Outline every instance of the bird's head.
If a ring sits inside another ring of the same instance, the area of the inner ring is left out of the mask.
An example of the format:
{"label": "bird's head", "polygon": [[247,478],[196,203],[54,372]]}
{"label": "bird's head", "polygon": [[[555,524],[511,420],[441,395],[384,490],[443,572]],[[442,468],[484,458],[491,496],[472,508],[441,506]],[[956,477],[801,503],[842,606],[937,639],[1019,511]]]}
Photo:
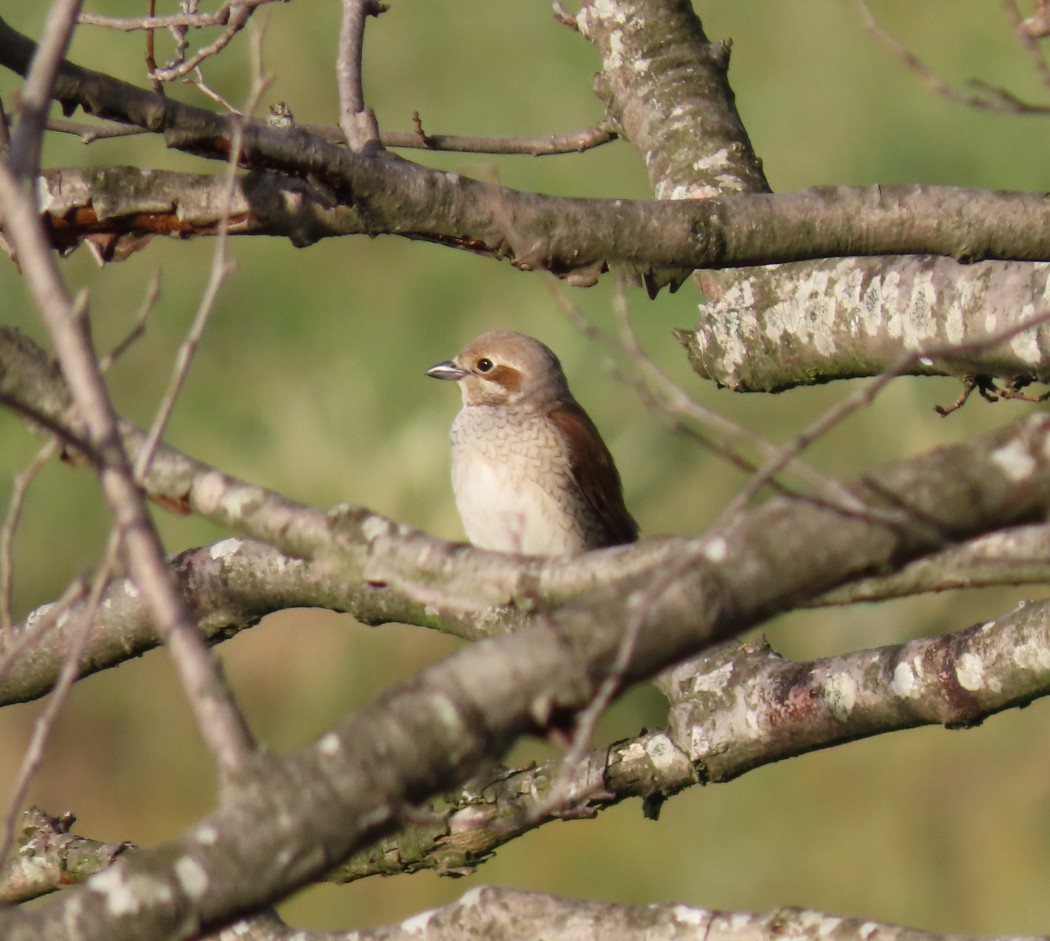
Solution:
{"label": "bird's head", "polygon": [[571,398],[559,360],[548,347],[531,337],[512,331],[493,331],[479,336],[463,348],[452,360],[436,364],[426,372],[431,377],[459,382],[465,406],[486,405],[504,405],[542,407]]}

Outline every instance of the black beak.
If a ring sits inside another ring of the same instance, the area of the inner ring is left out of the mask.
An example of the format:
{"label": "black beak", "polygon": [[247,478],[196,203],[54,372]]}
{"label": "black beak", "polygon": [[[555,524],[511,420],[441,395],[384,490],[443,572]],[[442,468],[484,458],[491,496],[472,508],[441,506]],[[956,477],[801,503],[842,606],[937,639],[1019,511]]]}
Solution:
{"label": "black beak", "polygon": [[467,375],[467,371],[459,367],[453,361],[447,361],[436,364],[427,370],[426,375],[438,379],[445,380],[458,381]]}

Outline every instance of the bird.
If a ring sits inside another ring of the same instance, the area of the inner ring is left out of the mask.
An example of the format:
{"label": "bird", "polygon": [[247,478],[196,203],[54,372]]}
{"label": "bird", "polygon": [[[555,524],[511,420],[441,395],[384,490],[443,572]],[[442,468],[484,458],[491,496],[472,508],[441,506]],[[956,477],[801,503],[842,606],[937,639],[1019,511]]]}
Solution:
{"label": "bird", "polygon": [[592,420],[573,397],[557,355],[539,340],[516,331],[500,330],[484,333],[466,345],[453,359],[431,366],[426,375],[459,383],[463,404],[451,427],[452,483],[457,508],[469,541],[479,548],[533,555],[567,555],[636,541],[639,528],[625,506],[621,480],[611,455]]}

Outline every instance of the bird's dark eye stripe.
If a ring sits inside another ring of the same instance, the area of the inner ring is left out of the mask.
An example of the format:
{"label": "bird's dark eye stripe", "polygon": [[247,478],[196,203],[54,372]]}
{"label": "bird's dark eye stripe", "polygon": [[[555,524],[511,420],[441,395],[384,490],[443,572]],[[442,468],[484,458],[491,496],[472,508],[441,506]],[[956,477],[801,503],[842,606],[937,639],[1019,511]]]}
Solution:
{"label": "bird's dark eye stripe", "polygon": [[479,372],[486,373],[492,370],[494,366],[493,362],[489,359],[483,357],[477,361],[476,365]]}

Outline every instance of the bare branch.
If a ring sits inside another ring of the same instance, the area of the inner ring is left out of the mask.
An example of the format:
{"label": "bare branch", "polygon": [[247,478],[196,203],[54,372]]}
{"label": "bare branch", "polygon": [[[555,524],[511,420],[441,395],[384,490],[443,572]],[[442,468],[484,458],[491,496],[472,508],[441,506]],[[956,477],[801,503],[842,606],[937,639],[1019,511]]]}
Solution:
{"label": "bare branch", "polygon": [[900,368],[900,350],[920,350],[929,355],[912,361],[906,371],[911,375],[995,376],[1008,384],[1050,380],[1050,326],[1038,324],[1004,342],[994,342],[1001,334],[1027,322],[1050,280],[1050,273],[1040,266],[990,261],[964,265],[950,259],[918,256],[909,258],[857,258],[763,267],[731,272],[705,271],[698,276],[706,298],[694,329],[676,334],[686,347],[696,373],[738,391],[774,391],[811,383],[814,375],[826,380],[874,376]]}
{"label": "bare branch", "polygon": [[[987,94],[983,96],[966,93],[939,77],[929,66],[882,28],[864,0],[856,0],[866,31],[921,79],[924,84],[937,94],[949,100],[974,108],[988,111],[1018,114],[1050,114],[1050,105],[1037,104],[1024,101],[1006,90],[994,88],[981,82],[971,82],[975,87],[982,88]],[[1019,36],[1025,36],[1024,31],[1018,31]]]}
{"label": "bare branch", "polygon": [[115,528],[110,534],[102,561],[95,575],[80,617],[70,633],[71,641],[67,649],[55,684],[45,707],[35,721],[32,734],[14,779],[3,832],[0,836],[0,858],[6,858],[14,839],[18,818],[33,778],[44,760],[46,746],[74,684],[80,675],[82,658],[87,648],[91,625],[96,615],[103,591],[117,564],[122,542],[120,532]]}
{"label": "bare branch", "polygon": [[0,163],[0,201],[5,207],[5,231],[14,243],[36,306],[52,337],[60,362],[92,441],[104,461],[99,478],[124,545],[128,565],[141,590],[150,600],[153,614],[168,639],[175,662],[204,737],[219,768],[229,776],[249,758],[252,749],[250,736],[208,651],[187,614],[169,576],[160,542],[134,478],[93,352],[87,338],[72,318],[73,301],[67,294],[46,240],[34,202],[19,188],[11,172]]}
{"label": "bare branch", "polygon": [[[28,466],[15,476],[6,514],[0,529],[0,637],[10,633],[13,624],[12,603],[13,581],[13,549],[14,541],[29,486],[43,467],[57,453],[57,442],[53,439],[43,445]],[[0,648],[6,649],[7,644],[0,640]]]}
{"label": "bare branch", "polygon": [[340,126],[351,151],[363,154],[374,154],[382,151],[378,125],[373,111],[365,105],[362,76],[362,66],[365,20],[371,16],[377,16],[386,11],[385,5],[375,0],[342,0],[342,17],[336,70],[340,104]]}
{"label": "bare branch", "polygon": [[1050,559],[1046,550],[1050,542],[1050,529],[1044,525],[1006,529],[935,553],[911,563],[895,573],[859,579],[812,600],[809,604],[813,606],[836,605],[878,601],[933,592],[1011,585],[1034,585],[1050,583]]}
{"label": "bare branch", "polygon": [[[211,13],[183,11],[177,14],[154,16],[150,6],[150,15],[138,18],[117,18],[88,13],[81,14],[79,20],[82,24],[124,31],[146,31],[150,51],[148,61],[150,78],[155,87],[183,78],[196,70],[207,59],[221,53],[244,27],[253,13],[260,7],[279,0],[226,0],[219,9]],[[159,29],[167,29],[176,37],[179,50],[174,60],[165,67],[157,70],[152,55],[152,33]],[[226,27],[214,41],[186,59],[184,35],[190,30],[215,26]]]}
{"label": "bare branch", "polygon": [[18,126],[11,142],[9,162],[12,175],[25,181],[32,179],[38,171],[43,132],[52,97],[52,89],[70,41],[82,0],[57,0],[50,7],[44,27],[43,38],[37,49],[22,92],[22,104]]}

